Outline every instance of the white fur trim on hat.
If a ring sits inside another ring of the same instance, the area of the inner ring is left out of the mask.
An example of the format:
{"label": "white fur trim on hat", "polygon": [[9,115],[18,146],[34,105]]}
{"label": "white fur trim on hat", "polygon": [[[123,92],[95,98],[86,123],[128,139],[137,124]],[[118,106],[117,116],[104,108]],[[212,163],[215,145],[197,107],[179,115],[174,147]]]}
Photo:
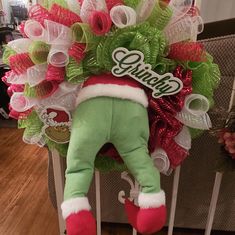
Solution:
{"label": "white fur trim on hat", "polygon": [[165,193],[162,189],[159,193],[142,193],[142,192],[139,194],[138,201],[140,208],[146,208],[144,209],[153,208],[157,208],[166,204]]}
{"label": "white fur trim on hat", "polygon": [[91,210],[91,206],[90,205],[87,197],[76,197],[78,198],[73,198],[65,201],[61,204],[62,214],[64,219],[66,219],[69,215],[80,212],[80,211],[87,210],[87,211]]}
{"label": "white fur trim on hat", "polygon": [[130,100],[140,104],[147,108],[148,104],[148,99],[143,89],[133,87],[126,85],[106,84],[96,84],[94,85],[90,85],[81,89],[78,95],[77,100],[77,105],[89,99],[97,97],[113,97],[117,98]]}

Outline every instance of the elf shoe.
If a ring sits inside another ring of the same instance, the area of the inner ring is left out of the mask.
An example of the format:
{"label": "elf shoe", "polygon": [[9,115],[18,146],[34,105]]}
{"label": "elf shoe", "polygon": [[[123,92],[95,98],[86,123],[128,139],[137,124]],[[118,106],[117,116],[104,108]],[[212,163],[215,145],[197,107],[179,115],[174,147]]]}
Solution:
{"label": "elf shoe", "polygon": [[75,198],[64,201],[61,206],[63,216],[66,221],[66,223],[67,235],[96,235],[96,222],[91,212],[90,211],[90,206],[87,198],[86,197],[82,197],[80,198]]}
{"label": "elf shoe", "polygon": [[135,205],[127,199],[125,203],[125,208],[127,215],[129,223],[140,233],[143,234],[151,234],[156,232],[162,229],[166,221],[166,215],[165,198],[165,194],[162,190],[158,193],[140,193],[139,198],[139,207]]}

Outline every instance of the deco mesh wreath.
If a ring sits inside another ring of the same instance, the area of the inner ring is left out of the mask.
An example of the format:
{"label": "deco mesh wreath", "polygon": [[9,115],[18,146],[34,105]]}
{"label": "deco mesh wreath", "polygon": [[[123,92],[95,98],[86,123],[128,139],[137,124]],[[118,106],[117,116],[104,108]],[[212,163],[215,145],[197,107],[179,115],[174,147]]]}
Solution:
{"label": "deco mesh wreath", "polygon": [[166,220],[165,196],[160,187],[159,171],[168,175],[188,156],[191,145],[191,139],[199,135],[202,131],[211,128],[211,123],[207,112],[213,104],[213,93],[219,82],[220,72],[211,55],[206,52],[202,44],[192,41],[193,37],[202,31],[203,25],[198,9],[193,6],[193,1],[123,0],[53,0],[45,2],[44,6],[34,5],[29,12],[29,20],[21,24],[20,31],[24,37],[11,42],[6,46],[3,61],[12,68],[3,79],[9,86],[8,92],[11,97],[10,106],[10,116],[18,120],[19,128],[25,128],[23,139],[26,143],[57,149],[62,156],[67,156],[67,163],[65,193],[65,200],[61,207],[66,222],[68,235],[79,234],[95,235],[95,221],[90,212],[90,206],[86,196],[93,174],[94,166],[101,170],[122,170],[127,167],[143,188],[138,199],[138,207],[126,199],[125,207],[129,221],[140,233],[149,234],[161,229]]}

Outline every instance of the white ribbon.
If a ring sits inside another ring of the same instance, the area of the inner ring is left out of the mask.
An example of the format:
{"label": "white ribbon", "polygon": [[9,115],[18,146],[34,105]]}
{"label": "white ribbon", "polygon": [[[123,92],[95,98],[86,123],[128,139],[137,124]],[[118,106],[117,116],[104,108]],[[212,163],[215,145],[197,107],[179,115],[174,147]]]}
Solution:
{"label": "white ribbon", "polygon": [[176,115],[176,119],[178,120],[185,125],[189,127],[196,128],[194,129],[209,130],[212,126],[212,124],[209,115],[207,113],[203,115],[197,116],[199,115],[194,115],[184,110],[183,111],[179,113]]}
{"label": "white ribbon", "polygon": [[28,38],[19,38],[21,39],[17,39],[9,42],[8,45],[9,47],[18,53],[25,53],[29,51],[29,48],[32,42],[33,41]]}
{"label": "white ribbon", "polygon": [[170,168],[170,162],[166,152],[161,148],[157,148],[151,155],[151,157],[153,160],[155,167],[162,173],[166,175]]}
{"label": "white ribbon", "polygon": [[136,10],[137,16],[137,21],[140,22],[138,23],[143,22],[149,18],[155,6],[156,2],[156,0],[151,0],[145,1],[147,0],[141,0]]}
{"label": "white ribbon", "polygon": [[65,45],[53,45],[51,48],[50,53],[49,51],[48,60],[47,58],[48,63],[56,67],[64,67],[68,65],[69,61],[68,47]]}
{"label": "white ribbon", "polygon": [[186,126],[183,126],[182,130],[181,131],[174,139],[177,144],[188,151],[189,150],[191,149],[192,141],[191,136],[189,130]]}
{"label": "white ribbon", "polygon": [[27,20],[25,24],[25,26],[24,31],[27,36],[32,40],[41,41],[46,42],[47,40],[47,33],[43,26],[37,21],[33,20]]}
{"label": "white ribbon", "polygon": [[14,73],[10,73],[10,74],[7,78],[7,82],[11,84],[14,84],[19,85],[24,84],[26,83],[28,79],[27,78],[27,73],[22,74],[18,75]]}
{"label": "white ribbon", "polygon": [[47,69],[47,64],[40,64],[36,65],[32,67],[30,67],[27,71],[27,79],[30,86],[33,87],[37,85],[43,81],[44,80],[45,80]]}
{"label": "white ribbon", "polygon": [[178,21],[180,19],[186,15],[189,11],[193,5],[193,0],[181,1],[183,0],[171,0],[169,4],[169,6],[173,11],[173,17],[172,15],[171,23]]}
{"label": "white ribbon", "polygon": [[44,147],[46,143],[44,137],[43,139],[42,133],[29,137],[24,135],[23,134],[23,138],[22,138],[24,142],[24,143],[29,144],[33,144],[31,145],[35,144],[39,146],[40,147]]}
{"label": "white ribbon", "polygon": [[174,23],[167,26],[164,31],[166,37],[168,42],[170,45],[175,43],[187,40],[191,38],[192,32],[192,26],[193,28],[192,20],[190,16],[188,16]]}
{"label": "white ribbon", "polygon": [[37,85],[42,82],[45,78],[47,69],[47,64],[40,64],[29,68],[26,73],[18,75],[14,73],[11,73],[7,78],[7,82],[11,84],[14,84],[19,85],[27,83],[32,87]]}
{"label": "white ribbon", "polygon": [[206,114],[209,110],[210,107],[208,99],[204,96],[199,94],[191,94],[186,97],[185,102],[184,109],[188,112],[194,115],[198,115],[198,116]]}
{"label": "white ribbon", "polygon": [[80,88],[80,85],[74,85],[67,82],[64,82],[60,84],[58,89],[53,95],[53,96],[47,98],[39,101],[39,106],[43,107],[47,107],[56,105],[61,104],[59,105],[69,111],[71,111],[75,109],[76,107],[76,100],[78,92]]}
{"label": "white ribbon", "polygon": [[81,8],[78,0],[69,0],[65,1],[67,2],[69,9],[70,10],[79,15],[80,13]]}
{"label": "white ribbon", "polygon": [[111,9],[110,13],[110,17],[111,17],[113,23],[119,28],[126,28],[124,27],[135,25],[137,21],[137,14],[135,10],[130,7],[122,5],[120,6],[115,6]]}
{"label": "white ribbon", "polygon": [[53,21],[47,20],[44,21],[45,28],[47,32],[47,42],[48,44],[57,45],[66,45],[69,47],[71,46],[72,42],[72,30],[68,27]]}
{"label": "white ribbon", "polygon": [[83,23],[89,23],[89,18],[93,11],[97,10],[98,11],[103,11],[107,12],[107,6],[105,0],[84,0],[82,5],[81,7],[80,16],[82,20]]}
{"label": "white ribbon", "polygon": [[187,96],[185,100],[185,104],[181,112],[176,115],[176,119],[178,120],[186,126],[198,129],[207,130],[211,128],[212,126],[210,118],[207,112],[209,109],[209,102],[207,98],[206,97],[199,94],[192,94],[188,96]]}
{"label": "white ribbon", "polygon": [[12,96],[10,102],[10,104],[13,109],[14,110],[18,112],[24,112],[30,109],[38,103],[37,99],[29,98],[25,97],[23,92],[15,92]]}
{"label": "white ribbon", "polygon": [[202,33],[204,30],[204,22],[201,16],[195,16],[191,18],[193,19],[192,20],[194,28],[192,32],[193,35],[196,35]]}

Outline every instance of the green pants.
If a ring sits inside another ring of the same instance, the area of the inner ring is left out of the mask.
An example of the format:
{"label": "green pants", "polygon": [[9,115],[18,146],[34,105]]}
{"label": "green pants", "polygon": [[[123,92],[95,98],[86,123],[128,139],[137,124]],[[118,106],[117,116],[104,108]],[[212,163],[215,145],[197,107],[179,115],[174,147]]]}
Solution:
{"label": "green pants", "polygon": [[148,150],[149,127],[147,110],[141,105],[128,100],[123,100],[115,98],[105,97],[98,97],[86,101],[80,104],[74,114],[73,119],[71,138],[68,151],[67,160],[66,180],[65,189],[65,200],[78,197],[84,197],[88,192],[94,171],[94,163],[97,153],[105,143],[112,143],[116,148],[129,170],[133,175],[142,187],[142,192],[147,193],[155,193],[160,191],[160,176],[149,155]]}

